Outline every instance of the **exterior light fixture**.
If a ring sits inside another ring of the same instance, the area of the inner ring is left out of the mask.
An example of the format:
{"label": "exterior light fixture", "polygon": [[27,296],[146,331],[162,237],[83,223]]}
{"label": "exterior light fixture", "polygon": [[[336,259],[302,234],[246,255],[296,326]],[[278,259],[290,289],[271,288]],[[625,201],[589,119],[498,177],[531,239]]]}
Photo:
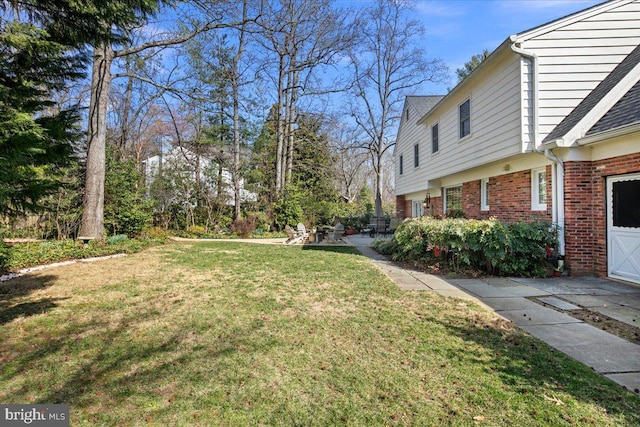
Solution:
{"label": "exterior light fixture", "polygon": [[431,198],[429,193],[427,193],[425,199],[422,204],[422,205],[425,210],[429,207],[431,202]]}

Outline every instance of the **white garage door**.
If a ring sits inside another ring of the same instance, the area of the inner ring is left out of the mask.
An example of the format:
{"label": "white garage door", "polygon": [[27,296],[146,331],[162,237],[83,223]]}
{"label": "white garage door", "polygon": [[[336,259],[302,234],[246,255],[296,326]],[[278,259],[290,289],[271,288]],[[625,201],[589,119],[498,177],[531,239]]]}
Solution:
{"label": "white garage door", "polygon": [[640,174],[635,174],[607,178],[608,253],[608,273],[610,277],[617,278],[634,282],[640,283]]}

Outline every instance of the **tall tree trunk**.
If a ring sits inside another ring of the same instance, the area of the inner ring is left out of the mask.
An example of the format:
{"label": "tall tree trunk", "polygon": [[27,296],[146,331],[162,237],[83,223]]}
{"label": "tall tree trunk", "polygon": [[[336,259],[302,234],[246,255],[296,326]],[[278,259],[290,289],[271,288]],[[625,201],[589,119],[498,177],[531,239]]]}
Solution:
{"label": "tall tree trunk", "polygon": [[79,236],[90,238],[103,239],[104,188],[106,152],[106,123],[109,89],[111,81],[111,66],[114,56],[111,46],[103,42],[94,48],[91,91],[87,137],[86,182],[83,204],[83,212]]}
{"label": "tall tree trunk", "polygon": [[292,78],[292,84],[290,88],[290,93],[289,102],[287,108],[288,108],[287,137],[287,146],[286,169],[286,184],[291,183],[292,177],[293,159],[295,140],[295,125],[297,121],[296,111],[297,89],[299,75],[298,71],[291,72]]}
{"label": "tall tree trunk", "polygon": [[[133,77],[130,75],[127,78],[127,84],[125,88],[125,95],[122,116],[120,144],[119,148],[123,155],[129,140],[129,116],[131,108],[133,92]],[[126,70],[129,75],[132,71],[131,66],[131,59],[128,55],[126,58]]]}
{"label": "tall tree trunk", "polygon": [[[244,52],[245,36],[245,25],[240,26],[238,44],[236,54],[233,59],[232,82],[233,110],[234,143],[233,146],[233,176],[232,176],[234,191],[234,220],[239,219],[241,212],[240,177],[240,144],[241,140],[240,129],[240,111],[239,89],[240,81],[239,62]],[[245,23],[247,15],[248,0],[243,0],[242,22]]]}
{"label": "tall tree trunk", "polygon": [[276,154],[276,174],[275,191],[277,196],[281,193],[284,181],[283,176],[283,160],[285,155],[284,148],[284,114],[283,116],[285,101],[284,85],[285,71],[285,57],[281,53],[279,60],[278,91],[278,110],[276,116],[276,137],[277,141]]}

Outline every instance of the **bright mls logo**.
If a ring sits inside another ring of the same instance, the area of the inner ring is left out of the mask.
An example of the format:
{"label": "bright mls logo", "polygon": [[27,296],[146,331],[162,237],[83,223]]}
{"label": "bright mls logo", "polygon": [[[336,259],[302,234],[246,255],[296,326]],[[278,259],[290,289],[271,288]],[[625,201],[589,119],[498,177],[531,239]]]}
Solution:
{"label": "bright mls logo", "polygon": [[69,427],[69,406],[62,404],[53,404],[49,405],[45,404],[27,405],[4,405],[0,404],[0,425],[4,427],[30,425],[28,426],[53,427]]}

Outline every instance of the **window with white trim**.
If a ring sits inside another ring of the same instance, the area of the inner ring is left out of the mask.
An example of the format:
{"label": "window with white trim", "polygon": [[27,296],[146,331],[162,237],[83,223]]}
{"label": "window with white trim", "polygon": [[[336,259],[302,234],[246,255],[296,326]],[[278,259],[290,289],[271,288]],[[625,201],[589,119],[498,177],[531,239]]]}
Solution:
{"label": "window with white trim", "polygon": [[416,144],[414,146],[414,167],[416,167],[416,169],[419,165],[419,146],[420,145]]}
{"label": "window with white trim", "polygon": [[467,136],[471,133],[471,128],[470,99],[468,99],[459,106],[459,138],[461,139]]}
{"label": "window with white trim", "polygon": [[403,173],[403,155],[400,155],[399,158],[399,175],[402,175]]}
{"label": "window with white trim", "polygon": [[531,171],[531,190],[532,200],[531,209],[537,211],[543,211],[547,209],[547,179],[546,168],[542,168],[540,169],[535,169]]}
{"label": "window with white trim", "polygon": [[424,215],[424,208],[422,202],[423,201],[412,201],[412,217],[416,218]]}
{"label": "window with white trim", "polygon": [[462,186],[457,186],[453,187],[449,187],[444,189],[444,211],[448,212],[452,210],[462,210]]}
{"label": "window with white trim", "polygon": [[488,211],[490,210],[489,203],[489,198],[490,194],[489,189],[489,179],[487,178],[481,180],[481,210],[484,211]]}

